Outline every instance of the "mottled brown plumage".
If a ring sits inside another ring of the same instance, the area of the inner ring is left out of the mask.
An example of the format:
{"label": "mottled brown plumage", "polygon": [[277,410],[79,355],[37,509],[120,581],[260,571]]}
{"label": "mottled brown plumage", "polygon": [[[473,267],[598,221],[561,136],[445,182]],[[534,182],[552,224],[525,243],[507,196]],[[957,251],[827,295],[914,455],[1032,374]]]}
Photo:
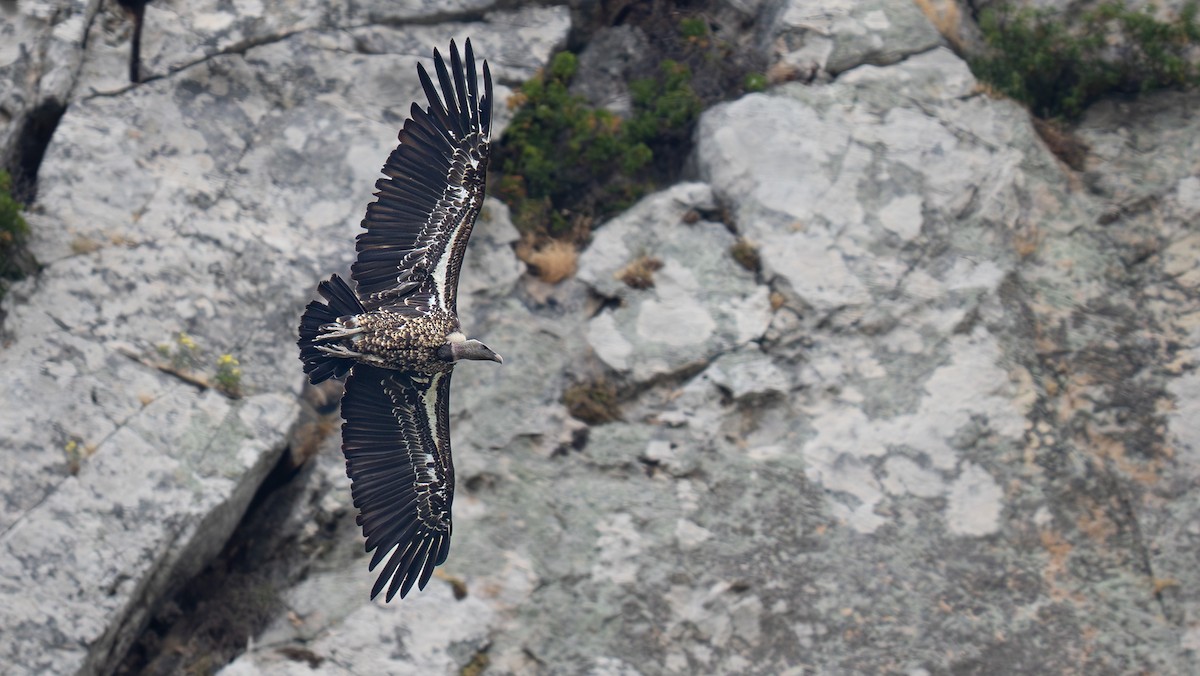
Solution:
{"label": "mottled brown plumage", "polygon": [[371,593],[373,598],[386,588],[386,599],[406,595],[414,585],[422,589],[448,554],[454,481],[449,438],[449,385],[455,363],[462,359],[502,359],[477,340],[467,339],[460,330],[456,304],[457,283],[468,239],[482,205],[488,159],[493,93],[487,61],[482,62],[482,93],[470,40],[466,41],[464,59],[451,41],[449,67],[435,48],[433,61],[441,95],[422,65],[417,73],[430,104],[423,109],[415,103],[399,135],[400,145],[388,156],[374,201],[368,207],[357,242],[358,257],[351,270],[356,289],[336,274],[317,288],[324,301],[310,302],[301,320],[299,347],[304,369],[313,384],[349,373],[342,402],[343,451],[364,536],[372,570],[386,560]]}
{"label": "mottled brown plumage", "polygon": [[337,324],[345,330],[356,330],[360,332],[336,342],[343,348],[356,354],[356,359],[379,367],[428,374],[450,371],[454,363],[446,360],[445,356],[439,356],[439,349],[447,344],[447,337],[459,330],[459,321],[446,310],[437,307],[425,314],[404,313],[386,306],[380,309],[348,317]]}

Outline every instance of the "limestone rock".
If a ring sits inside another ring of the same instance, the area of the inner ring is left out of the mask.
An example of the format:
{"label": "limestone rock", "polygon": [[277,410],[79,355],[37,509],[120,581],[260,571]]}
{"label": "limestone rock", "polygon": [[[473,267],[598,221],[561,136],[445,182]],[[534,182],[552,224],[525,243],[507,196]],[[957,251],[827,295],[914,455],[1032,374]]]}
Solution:
{"label": "limestone rock", "polygon": [[[773,40],[834,74],[729,101],[702,114],[690,181],[662,189],[596,230],[574,279],[548,290],[522,274],[505,209],[491,201],[472,241],[463,288],[464,323],[507,360],[457,368],[451,409],[457,483],[451,556],[427,589],[389,607],[365,600],[372,581],[332,435],[312,462],[304,499],[277,526],[295,540],[308,578],[281,592],[286,605],[225,674],[487,671],[491,673],[1194,673],[1200,648],[1197,505],[1200,327],[1194,223],[1200,211],[1197,94],[1165,94],[1096,106],[1077,131],[1093,150],[1079,175],[1048,151],[1021,106],[983,95],[962,60],[936,44],[909,4],[737,2],[727,9],[784,8],[763,18]],[[200,59],[186,39],[153,47],[154,81],[75,98],[47,154],[33,247],[47,268],[4,298],[7,334],[0,367],[13,378],[0,429],[10,460],[0,474],[7,510],[0,523],[0,658],[16,672],[109,672],[160,597],[219,546],[297,420],[294,322],[317,280],[350,264],[352,237],[400,118],[417,90],[412,63],[451,33],[501,53],[494,64],[508,86],[535,70],[565,38],[566,10],[461,4],[404,28],[390,19],[431,7],[368,2],[304,17],[305,5],[249,7]],[[623,419],[589,426],[568,416],[565,389],[597,372],[613,379]],[[243,399],[231,399],[201,384],[221,353],[241,359]],[[740,239],[757,247],[762,269],[747,271],[729,252]],[[187,26],[217,23],[232,9],[202,6]]]}
{"label": "limestone rock", "polygon": [[753,274],[740,267],[729,252],[736,240],[722,224],[709,221],[685,222],[686,213],[713,205],[710,189],[701,184],[684,184],[647,198],[598,230],[590,247],[581,256],[578,277],[602,295],[622,299],[621,306],[598,314],[588,322],[587,337],[597,356],[612,369],[643,380],[705,362],[720,353],[761,337],[771,317],[767,290],[756,282]]}
{"label": "limestone rock", "polygon": [[23,192],[31,187],[33,177],[23,175],[24,167],[20,166],[36,149],[51,131],[62,110],[71,99],[84,56],[83,44],[99,8],[99,2],[76,0],[68,2],[48,2],[30,1],[0,5],[0,166],[19,170],[14,178]]}
{"label": "limestone rock", "polygon": [[[933,662],[909,652],[902,669],[1069,669],[1067,658],[1042,662],[1020,646],[1028,642],[1055,646],[1060,655],[1084,649],[1072,627],[1119,635],[1131,620],[1158,649],[1119,650],[1102,659],[1153,670],[1191,669],[1182,618],[1194,602],[1186,581],[1156,601],[1137,591],[1148,569],[1136,562],[1153,550],[1150,567],[1171,579],[1195,551],[1179,517],[1192,509],[1180,493],[1179,476],[1195,477],[1191,459],[1165,460],[1164,443],[1193,447],[1184,417],[1158,418],[1166,400],[1187,401],[1188,381],[1168,374],[1193,358],[1193,304],[1188,294],[1190,233],[1181,228],[1191,207],[1193,163],[1142,148],[1189,147],[1195,122],[1182,112],[1195,96],[1160,94],[1121,110],[1099,105],[1080,132],[1095,150],[1088,166],[1091,192],[1083,194],[1035,136],[1022,109],[977,95],[967,69],[947,52],[936,49],[889,67],[861,66],[824,86],[789,85],[712,109],[702,118],[696,165],[719,199],[729,202],[737,231],[761,247],[764,275],[786,298],[767,345],[796,356],[800,393],[790,401],[796,415],[776,435],[793,443],[757,445],[754,457],[770,463],[795,463],[811,485],[824,488],[820,511],[839,525],[832,541],[853,540],[857,560],[921,597],[957,579],[995,579],[998,564],[1006,578],[1040,579],[1032,594],[1088,594],[1092,583],[1071,574],[1043,579],[1041,551],[1059,551],[1081,565],[1102,567],[1111,614],[1096,615],[1087,601],[1055,601],[1053,623],[1019,620],[1019,597],[970,591],[1005,628],[1005,641],[975,641],[959,656]],[[828,568],[782,597],[805,597],[804,584],[862,594],[844,606],[853,618],[859,603],[871,605],[873,641],[901,629],[877,621],[880,610],[915,624],[918,643],[932,647],[959,634],[885,589]],[[811,660],[833,670],[881,670],[883,663],[861,653],[853,631],[829,642],[848,626],[817,623],[796,631]],[[1097,498],[1091,497],[1128,490],[1139,496],[1137,514],[1099,516]],[[838,559],[821,546],[809,549],[796,542],[809,571]],[[993,562],[962,566],[931,561],[931,555],[979,556]],[[1150,529],[1153,545],[1130,542],[1116,535],[1124,529]],[[760,411],[758,426],[780,428],[768,411]],[[686,428],[701,424],[702,417],[671,417]],[[719,542],[721,529],[700,523]]]}
{"label": "limestone rock", "polygon": [[[233,4],[211,0],[190,3],[186,12],[167,4],[151,3],[146,6],[141,48],[143,80],[172,75],[216,56],[242,54],[255,47],[281,41],[305,32],[333,33],[342,30],[371,33],[374,26],[394,26],[406,22],[426,25],[426,31],[435,26],[444,27],[455,21],[469,21],[496,7],[494,0],[454,0],[450,2],[417,1],[400,3],[375,0],[339,5],[310,0],[280,4],[249,2]],[[108,20],[93,27],[94,34],[83,68],[81,84],[86,91],[108,93],[127,89],[131,26],[118,7],[110,4]],[[432,44],[444,45],[448,40],[447,30],[441,29],[435,40],[423,42],[413,53],[424,55]],[[546,18],[545,13],[529,15],[527,19]],[[399,53],[390,48],[382,48],[384,52]],[[551,35],[558,27],[548,26]],[[363,42],[370,50],[370,41]]]}
{"label": "limestone rock", "polygon": [[927,51],[941,44],[942,38],[914,3],[901,0],[873,0],[866,2],[851,0],[774,0],[760,14],[760,41],[774,71],[787,79],[809,79],[819,74],[836,75],[864,64],[889,65],[911,55]]}
{"label": "limestone rock", "polygon": [[601,31],[589,41],[587,48],[580,55],[577,75],[572,82],[571,92],[582,96],[593,106],[605,108],[625,118],[632,112],[632,103],[627,85],[635,73],[646,72],[647,36],[639,28],[631,26],[615,26]]}
{"label": "limestone rock", "polygon": [[755,398],[786,395],[790,388],[787,375],[756,347],[747,347],[737,351],[721,355],[714,360],[705,373],[716,385],[729,392],[734,399]]}
{"label": "limestone rock", "polygon": [[513,246],[521,237],[512,223],[507,205],[494,198],[487,198],[468,245],[468,252],[465,258],[458,288],[460,315],[473,316],[473,308],[477,298],[496,299],[508,296],[526,268],[513,252]]}
{"label": "limestone rock", "polygon": [[[0,612],[0,625],[6,627],[0,646],[7,668],[19,673],[106,672],[124,653],[150,615],[153,601],[196,573],[225,542],[282,449],[285,433],[296,413],[294,402],[279,394],[256,395],[235,403],[213,392],[199,398],[188,386],[161,382],[153,401],[112,428],[93,449],[84,445],[78,452],[88,456],[76,475],[59,474],[57,484],[35,504],[12,512],[0,543],[0,587],[9,601]],[[8,485],[6,493],[20,497],[27,487]]]}
{"label": "limestone rock", "polygon": [[[438,578],[421,594],[402,604],[364,603],[360,600],[370,591],[359,560],[344,569],[316,575],[289,592],[286,602],[291,611],[292,622],[282,616],[262,637],[258,645],[218,673],[227,676],[282,675],[296,673],[301,669],[313,674],[374,673],[414,674],[458,673],[489,648],[488,632],[495,620],[495,613],[485,601],[472,596],[456,600],[450,584]],[[343,608],[331,608],[330,600],[341,599],[346,603]],[[302,647],[289,645],[289,639],[303,637]]]}
{"label": "limestone rock", "polygon": [[[38,209],[27,214],[36,235],[30,245],[44,268],[36,277],[16,284],[3,300],[8,334],[0,366],[13,374],[8,404],[0,408],[0,438],[10,457],[0,477],[6,516],[0,517],[1,583],[8,599],[0,627],[0,659],[20,672],[100,673],[113,669],[165,594],[172,593],[220,550],[282,449],[297,415],[296,393],[302,379],[294,347],[296,319],[321,278],[344,269],[353,256],[353,237],[402,117],[420,89],[414,66],[433,46],[470,35],[500,73],[531,73],[563,38],[569,21],[562,7],[493,12],[460,24],[333,29],[324,8],[264,4],[244,11],[202,4],[183,8],[152,4],[147,16],[147,72],[160,76],[133,88],[108,78],[110,64],[119,79],[128,72],[102,38],[90,43],[83,75],[41,166]],[[481,219],[475,242],[479,280],[493,286],[464,292],[485,301],[512,285],[521,269],[510,248],[515,234],[499,208],[494,219]],[[238,359],[240,400],[217,393],[219,357]],[[371,54],[353,49],[356,30],[379,47]],[[160,33],[162,11],[181,17]],[[506,51],[488,55],[483,45],[503,43]],[[427,5],[424,19],[441,17]]]}

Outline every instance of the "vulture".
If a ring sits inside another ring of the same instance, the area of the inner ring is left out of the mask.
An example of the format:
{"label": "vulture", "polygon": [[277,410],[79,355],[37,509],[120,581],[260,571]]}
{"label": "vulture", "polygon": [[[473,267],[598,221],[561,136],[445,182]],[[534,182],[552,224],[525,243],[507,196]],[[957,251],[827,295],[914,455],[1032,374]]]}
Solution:
{"label": "vulture", "polygon": [[457,315],[456,292],[466,246],[484,197],[493,104],[492,80],[486,59],[482,64],[482,83],[469,38],[462,55],[451,40],[448,64],[434,48],[436,85],[422,64],[416,67],[428,104],[423,109],[415,102],[398,136],[399,144],[388,158],[356,241],[357,258],[351,269],[353,287],[337,274],[317,286],[321,299],[309,303],[301,319],[298,344],[304,371],[313,384],[348,374],[341,404],[342,448],[367,552],[372,552],[370,571],[383,564],[371,593],[372,600],[386,588],[386,601],[425,587],[435,567],[445,562],[449,549],[454,478],[449,432],[449,391],[455,362],[464,359],[502,361],[501,357],[479,341],[465,337]]}

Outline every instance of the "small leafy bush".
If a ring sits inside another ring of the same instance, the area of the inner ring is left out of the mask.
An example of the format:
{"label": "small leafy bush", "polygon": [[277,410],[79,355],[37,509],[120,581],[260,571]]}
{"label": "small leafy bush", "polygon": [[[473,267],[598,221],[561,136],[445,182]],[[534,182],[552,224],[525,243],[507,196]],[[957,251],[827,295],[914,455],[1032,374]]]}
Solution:
{"label": "small leafy bush", "polygon": [[1200,25],[1197,21],[1197,1],[1187,2],[1173,21],[1159,21],[1148,8],[1144,11],[1131,10],[1122,2],[1107,2],[1081,15],[1072,30],[1063,19],[1045,10],[993,8],[982,11],[979,24],[989,53],[971,61],[974,74],[1003,93],[1030,106],[1033,113],[1041,118],[1077,119],[1090,104],[1111,93],[1135,94],[1165,88],[1182,88],[1200,84],[1200,66],[1187,58],[1200,44]]}
{"label": "small leafy bush", "polygon": [[743,87],[747,93],[764,91],[768,83],[766,75],[762,73],[753,72],[746,74],[743,80]]}
{"label": "small leafy bush", "polygon": [[16,261],[18,249],[23,246],[29,234],[29,227],[22,214],[22,206],[12,195],[13,186],[11,176],[6,172],[0,169],[0,278],[14,278],[20,276],[20,267]]}
{"label": "small leafy bush", "polygon": [[238,359],[231,354],[226,353],[217,358],[217,368],[213,379],[217,388],[231,397],[241,397],[241,382],[242,372]]}
{"label": "small leafy bush", "polygon": [[200,365],[200,348],[195,339],[188,333],[180,331],[172,343],[158,344],[157,349],[160,356],[168,362],[170,368],[177,371],[192,371]]}
{"label": "small leafy bush", "polygon": [[707,22],[701,17],[685,17],[679,21],[679,31],[682,37],[689,40],[702,40],[708,37],[709,33],[709,27]]}
{"label": "small leafy bush", "polygon": [[626,121],[606,109],[593,107],[580,96],[569,93],[568,86],[578,67],[575,55],[565,51],[555,56],[547,70],[524,84],[519,99],[521,106],[506,132],[498,153],[501,176],[497,192],[512,206],[515,224],[524,231],[542,231],[552,236],[565,236],[571,227],[570,211],[587,213],[591,218],[609,215],[630,204],[654,186],[650,168],[654,156],[653,145],[688,134],[700,110],[700,100],[691,89],[689,69],[671,60],[662,61],[659,76],[630,83],[634,115]]}
{"label": "small leafy bush", "polygon": [[[593,228],[660,186],[676,183],[692,150],[694,128],[700,111],[715,103],[766,86],[765,57],[735,41],[724,39],[723,27],[710,11],[721,4],[714,0],[691,3],[625,3],[620,23],[646,35],[643,54],[626,68],[629,113],[617,115],[571,93],[570,86],[580,66],[574,53],[558,53],[544,70],[522,86],[508,102],[515,113],[503,137],[494,145],[490,179],[495,194],[507,203],[523,239],[516,252],[545,279],[546,269],[567,270],[573,266],[551,266],[567,248],[551,248],[552,241],[570,243],[572,253],[587,246]],[[555,254],[554,260],[546,260],[545,253]]]}

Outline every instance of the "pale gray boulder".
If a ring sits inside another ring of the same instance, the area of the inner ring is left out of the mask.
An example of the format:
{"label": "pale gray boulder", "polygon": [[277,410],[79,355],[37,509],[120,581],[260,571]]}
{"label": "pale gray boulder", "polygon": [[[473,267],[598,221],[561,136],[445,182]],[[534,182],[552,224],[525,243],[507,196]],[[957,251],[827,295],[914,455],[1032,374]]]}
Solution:
{"label": "pale gray boulder", "polygon": [[654,64],[648,62],[648,38],[641,29],[633,26],[621,25],[601,31],[591,39],[579,56],[577,75],[571,83],[571,93],[584,97],[592,106],[606,109],[626,119],[632,112],[632,100],[628,88],[628,82],[644,73],[653,71]]}
{"label": "pale gray boulder", "polygon": [[888,65],[942,44],[942,38],[914,2],[906,0],[870,0],[865,2],[852,0],[775,0],[767,3],[760,9],[759,44],[773,70],[789,79],[811,79],[818,76],[834,76],[863,64]]}
{"label": "pale gray boulder", "polygon": [[[1186,406],[1187,381],[1173,365],[1190,359],[1190,301],[1173,287],[1190,279],[1189,234],[1180,228],[1189,209],[1195,164],[1189,152],[1194,125],[1179,118],[1194,96],[1157,96],[1104,121],[1090,117],[1080,135],[1095,148],[1085,179],[1089,192],[1042,146],[1022,108],[980,95],[964,65],[940,49],[886,68],[862,65],[821,88],[790,85],[715,108],[702,119],[697,155],[700,174],[731,207],[738,231],[761,246],[764,276],[788,299],[768,337],[768,351],[797,355],[799,391],[791,401],[795,443],[759,448],[777,463],[792,457],[836,523],[829,548],[810,555],[796,595],[813,585],[817,607],[838,597],[850,623],[800,622],[807,663],[834,670],[1057,670],[1070,667],[1090,644],[1082,630],[1116,638],[1136,625],[1140,642],[1083,660],[1098,669],[1190,671],[1195,659],[1186,623],[1194,598],[1175,574],[1196,556],[1179,516],[1192,510],[1177,491],[1195,475],[1192,462],[1167,450],[1169,442],[1192,446],[1183,416],[1161,417],[1161,407]],[[970,599],[987,610],[967,634],[956,627],[955,601],[938,610],[924,604],[931,597]],[[1026,590],[1013,594],[988,592],[1003,580],[1028,580]],[[878,642],[905,642],[903,653],[871,654]],[[851,571],[862,566],[886,573],[886,586]],[[836,541],[855,552],[854,564],[833,553]],[[1022,615],[1033,598],[1046,605],[1042,615]],[[1097,615],[1093,605],[1100,593],[1108,610]],[[958,646],[952,654],[933,656],[944,645]],[[1113,512],[1097,505],[1129,504]]]}
{"label": "pale gray boulder", "polygon": [[100,0],[61,2],[30,1],[0,4],[0,167],[14,170],[17,187],[27,200],[35,177],[26,175],[52,132],[64,108],[71,100],[84,59],[83,43],[100,8]]}
{"label": "pale gray boulder", "polygon": [[763,398],[775,396],[786,396],[791,390],[790,380],[786,372],[778,366],[756,346],[747,346],[737,351],[722,354],[713,361],[704,374],[716,385],[729,393],[735,400]]}
{"label": "pale gray boulder", "polygon": [[[754,274],[738,265],[729,251],[737,240],[723,224],[704,220],[688,223],[690,213],[715,208],[709,187],[702,184],[683,184],[649,197],[598,230],[592,243],[580,258],[579,278],[601,295],[621,299],[621,306],[598,313],[588,321],[587,338],[597,357],[615,371],[638,380],[646,380],[705,363],[717,355],[762,337],[771,317],[768,288],[757,283]],[[650,273],[652,286],[641,290],[622,280],[629,275],[629,266],[650,258],[662,266]]]}
{"label": "pale gray boulder", "polygon": [[[234,4],[213,0],[188,3],[185,11],[170,3],[152,2],[146,6],[141,48],[143,80],[168,76],[220,55],[244,53],[253,48],[287,39],[296,34],[314,31],[353,31],[378,26],[413,24],[429,26],[448,25],[455,21],[472,21],[498,6],[494,0],[455,0],[448,2],[435,2],[431,0],[406,0],[398,3],[382,0],[348,3],[328,3],[311,0],[283,3],[250,2]],[[89,48],[83,65],[81,86],[84,94],[119,92],[129,88],[128,71],[130,24],[116,3],[104,3],[107,16],[91,25]],[[424,43],[420,54],[430,48]]]}
{"label": "pale gray boulder", "polygon": [[296,414],[296,403],[281,394],[262,394],[234,403],[213,392],[199,399],[187,385],[163,388],[143,411],[132,415],[96,446],[77,475],[65,477],[34,507],[16,512],[16,520],[4,530],[0,561],[0,587],[9,601],[0,612],[0,625],[6,628],[0,644],[9,673],[103,673],[118,660],[154,610],[150,601],[172,590],[172,586],[197,574],[225,542],[282,449],[285,434]]}

